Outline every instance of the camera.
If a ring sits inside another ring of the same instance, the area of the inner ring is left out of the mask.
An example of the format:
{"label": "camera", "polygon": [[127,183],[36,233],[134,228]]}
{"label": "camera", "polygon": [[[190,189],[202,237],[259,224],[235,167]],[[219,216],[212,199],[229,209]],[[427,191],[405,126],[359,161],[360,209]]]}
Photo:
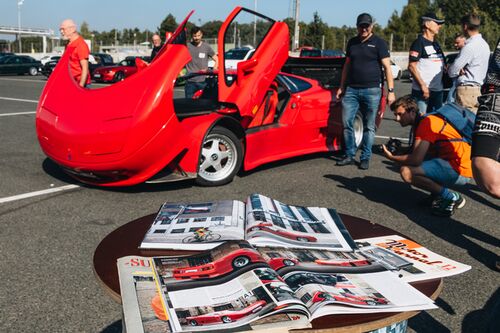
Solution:
{"label": "camera", "polygon": [[392,155],[397,154],[397,152],[399,152],[402,146],[402,142],[400,140],[392,138],[390,138],[386,144],[387,150],[391,152]]}

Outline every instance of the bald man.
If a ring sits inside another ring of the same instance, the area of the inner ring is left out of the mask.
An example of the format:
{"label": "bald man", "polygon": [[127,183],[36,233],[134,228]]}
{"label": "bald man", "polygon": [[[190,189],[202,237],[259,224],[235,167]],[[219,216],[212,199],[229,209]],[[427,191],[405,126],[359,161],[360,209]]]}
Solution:
{"label": "bald man", "polygon": [[153,47],[150,58],[150,61],[153,61],[157,54],[160,50],[162,46],[162,42],[160,37],[158,34],[154,34],[152,37]]}
{"label": "bald man", "polygon": [[69,61],[71,74],[77,83],[82,87],[84,87],[90,84],[89,61],[89,50],[88,46],[82,37],[78,34],[76,25],[74,21],[70,19],[66,19],[61,24],[59,29],[63,40],[68,40],[69,44],[66,46],[65,53],[70,52],[70,57]]}

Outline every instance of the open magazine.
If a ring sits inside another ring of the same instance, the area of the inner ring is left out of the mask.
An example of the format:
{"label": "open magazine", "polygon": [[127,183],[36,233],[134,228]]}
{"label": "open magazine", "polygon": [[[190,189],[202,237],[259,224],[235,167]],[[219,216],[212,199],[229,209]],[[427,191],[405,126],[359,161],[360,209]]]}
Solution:
{"label": "open magazine", "polygon": [[[169,319],[170,328],[175,332],[232,329],[279,314],[286,314],[291,317],[304,315],[311,320],[322,316],[343,313],[395,312],[421,310],[435,308],[433,301],[376,262],[358,257],[343,256],[341,251],[292,248],[253,247],[248,241],[228,241],[213,249],[196,255],[181,257],[155,257],[151,259],[165,312]],[[324,253],[318,260],[319,253]]]}
{"label": "open magazine", "polygon": [[234,200],[199,203],[164,203],[160,209],[155,219],[140,245],[140,249],[178,249],[201,250],[211,249],[229,240],[246,240],[255,245],[313,248],[329,249],[339,251],[352,251],[356,246],[335,209],[315,207],[307,207],[288,205],[259,194],[253,194],[247,198],[246,203]]}

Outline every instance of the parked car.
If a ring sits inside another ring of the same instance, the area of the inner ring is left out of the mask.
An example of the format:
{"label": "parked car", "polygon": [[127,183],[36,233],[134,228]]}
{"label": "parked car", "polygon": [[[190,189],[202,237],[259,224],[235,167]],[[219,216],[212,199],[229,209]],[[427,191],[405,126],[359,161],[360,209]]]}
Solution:
{"label": "parked car", "polygon": [[45,55],[47,56],[43,56],[40,60],[43,66],[44,65],[49,62],[51,61],[55,61],[57,62],[61,57],[61,55]]}
{"label": "parked car", "polygon": [[345,57],[345,53],[341,50],[337,50],[325,49],[323,50],[315,48],[309,47],[305,47],[300,49],[299,57]]}
{"label": "parked car", "polygon": [[282,237],[302,242],[317,242],[317,238],[310,236],[305,233],[296,233],[279,228],[275,227],[272,223],[260,223],[249,228],[248,232],[263,231]]}
{"label": "parked car", "polygon": [[220,311],[209,313],[202,315],[186,317],[187,323],[192,326],[197,326],[209,324],[230,323],[241,319],[258,312],[266,305],[266,301],[262,300],[259,300],[254,303],[240,310],[228,310]]}
{"label": "parked car", "polygon": [[[72,176],[82,182],[103,186],[128,186],[145,182],[163,182],[194,178],[198,184],[205,186],[223,185],[231,181],[240,169],[249,170],[266,163],[311,153],[336,151],[342,148],[343,133],[341,104],[334,99],[336,86],[327,87],[316,80],[281,72],[288,58],[289,37],[287,24],[259,15],[259,20],[266,20],[265,30],[252,57],[239,63],[236,71],[224,69],[226,44],[219,38],[220,72],[214,71],[207,79],[211,82],[198,99],[177,98],[174,89],[178,74],[191,58],[186,45],[187,37],[184,30],[188,16],[165,45],[151,64],[126,80],[105,88],[84,90],[73,84],[67,69],[68,57],[62,58],[41,95],[36,117],[38,139],[45,154]],[[252,14],[247,10],[238,6],[222,24],[220,33],[223,37],[233,22],[240,19],[240,13]],[[363,134],[363,119],[358,113],[354,124],[356,141],[360,144]],[[340,72],[345,58],[320,58],[331,63],[336,73]],[[378,125],[385,110],[385,96],[382,96],[377,119]],[[115,72],[106,74],[112,80],[116,80],[117,67],[108,69]],[[267,120],[258,124],[251,124],[257,116]],[[261,117],[272,112],[272,117]],[[275,98],[277,103],[268,103]]]}
{"label": "parked car", "polygon": [[114,61],[111,55],[104,53],[91,53],[92,58],[93,56],[93,60],[89,60],[89,69],[90,73],[92,73],[98,68],[104,66],[110,66],[114,65]]}
{"label": "parked car", "polygon": [[402,74],[402,70],[400,66],[395,63],[395,62],[391,60],[391,68],[392,76],[394,80],[398,80],[401,79]]}
{"label": "parked car", "polygon": [[231,69],[236,70],[237,68],[237,64],[242,61],[249,59],[253,54],[255,51],[255,49],[247,47],[244,47],[240,48],[235,48],[231,49],[225,53],[225,65],[226,69]]}
{"label": "parked car", "polygon": [[150,61],[149,57],[144,57],[128,56],[117,64],[106,66],[102,66],[95,69],[92,73],[92,79],[97,82],[116,82],[121,81],[129,77],[137,72],[136,57],[146,61]]}
{"label": "parked car", "polygon": [[29,56],[20,55],[11,55],[9,56],[5,56],[0,58],[0,74],[16,74],[18,75],[29,74],[33,76],[37,75],[41,66],[41,62]]}

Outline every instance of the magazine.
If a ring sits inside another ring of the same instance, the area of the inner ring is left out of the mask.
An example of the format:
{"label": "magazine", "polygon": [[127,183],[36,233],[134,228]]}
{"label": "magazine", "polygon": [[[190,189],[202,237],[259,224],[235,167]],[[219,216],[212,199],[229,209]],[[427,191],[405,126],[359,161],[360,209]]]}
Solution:
{"label": "magazine", "polygon": [[[181,257],[155,257],[151,259],[165,308],[173,332],[233,329],[277,314],[302,315],[311,320],[322,316],[340,313],[394,312],[421,310],[435,308],[433,301],[380,265],[365,258],[363,262],[357,255],[342,257],[340,251],[294,248],[253,247],[248,241],[228,241],[213,249],[196,255]],[[314,252],[326,254],[320,259],[316,259]]]}
{"label": "magazine", "polygon": [[385,267],[392,270],[397,270],[398,275],[406,282],[412,282],[445,277],[463,273],[471,269],[471,266],[460,263],[435,253],[415,242],[398,235],[390,235],[388,236],[370,238],[355,240],[359,248],[359,252],[368,258],[378,262]]}
{"label": "magazine", "polygon": [[247,240],[254,245],[279,246],[285,247],[329,249],[340,251],[352,251],[356,246],[335,209],[316,207],[307,207],[288,205],[259,194],[253,194],[246,199],[246,204],[240,201],[233,200],[199,203],[164,203],[158,213],[140,246],[141,249],[175,249],[204,250],[211,249],[229,240]]}
{"label": "magazine", "polygon": [[[124,320],[123,319],[124,331],[128,332],[151,333],[165,333],[172,332],[165,309],[164,300],[160,297],[159,290],[152,268],[150,258],[137,256],[126,256],[118,259],[117,264],[118,268]],[[301,313],[279,313],[256,320],[249,325],[242,325],[239,331],[266,332],[270,329],[274,332],[288,332],[289,329],[298,328],[306,328],[310,327],[309,319],[305,314]]]}

